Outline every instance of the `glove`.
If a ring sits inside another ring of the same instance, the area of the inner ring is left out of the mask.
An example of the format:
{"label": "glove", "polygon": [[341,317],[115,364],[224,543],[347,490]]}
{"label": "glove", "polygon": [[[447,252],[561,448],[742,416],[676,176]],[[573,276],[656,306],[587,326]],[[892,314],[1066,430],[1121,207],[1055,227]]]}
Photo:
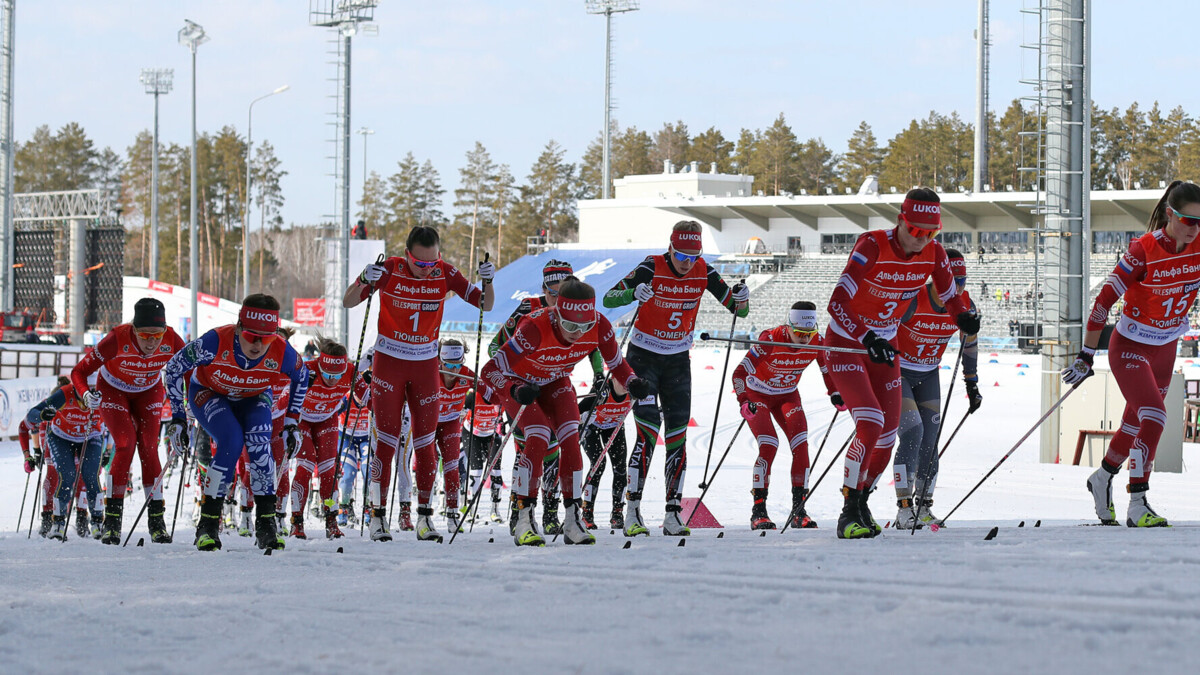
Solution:
{"label": "glove", "polygon": [[649,382],[639,377],[633,377],[625,385],[627,390],[634,400],[641,400],[651,395],[651,387]]}
{"label": "glove", "polygon": [[848,408],[839,392],[835,392],[830,395],[830,400],[832,405],[839,411],[846,411]]}
{"label": "glove", "polygon": [[186,419],[182,418],[174,418],[168,422],[165,430],[169,445],[173,452],[178,455],[182,455],[187,452],[189,445],[189,439],[186,426]]}
{"label": "glove", "polygon": [[98,392],[90,391],[85,391],[82,397],[82,402],[85,408],[92,410],[97,409],[101,403],[101,396]]}
{"label": "glove", "polygon": [[750,421],[751,419],[756,413],[758,409],[758,403],[747,401],[741,404],[740,409],[741,416],[747,421]]}
{"label": "glove", "polygon": [[587,413],[595,408],[598,398],[596,394],[588,394],[579,399],[578,404],[578,409],[581,414]]}
{"label": "glove", "polygon": [[591,388],[593,392],[598,392],[603,385],[606,378],[604,372],[599,372],[594,374],[592,386]]}
{"label": "glove", "polygon": [[1064,382],[1071,385],[1077,385],[1089,377],[1093,374],[1093,352],[1085,348],[1079,352],[1075,360],[1071,366],[1062,370],[1061,375]]}
{"label": "glove", "polygon": [[967,335],[973,335],[978,334],[981,324],[980,318],[977,313],[967,312],[961,312],[956,317],[956,324],[963,333]]}
{"label": "glove", "polygon": [[27,474],[31,473],[37,468],[37,464],[32,456],[26,456],[24,459],[24,469]]}
{"label": "glove", "polygon": [[634,298],[639,302],[645,302],[649,300],[654,296],[654,292],[652,288],[649,284],[643,283],[637,286],[634,291]]}
{"label": "glove", "polygon": [[477,273],[481,280],[485,282],[490,282],[494,279],[495,273],[495,265],[489,261],[485,261],[480,263],[477,269]]}
{"label": "glove", "polygon": [[969,409],[968,414],[972,414],[980,408],[982,404],[982,397],[978,387],[978,383],[974,381],[967,381],[965,382],[967,394],[969,401]]}
{"label": "glove", "polygon": [[372,263],[367,265],[360,274],[359,281],[366,285],[374,285],[382,276],[386,269],[381,265]]}
{"label": "glove", "polygon": [[43,455],[40,448],[35,446],[32,449],[30,456],[33,460],[36,468],[40,468],[43,463]]}
{"label": "glove", "polygon": [[888,341],[881,338],[872,331],[868,331],[861,341],[866,348],[869,357],[872,362],[884,364],[893,365],[893,360],[896,352],[893,346]]}
{"label": "glove", "polygon": [[371,370],[365,370],[361,375],[362,380],[367,384],[370,385],[372,380]]}
{"label": "glove", "polygon": [[510,387],[510,393],[515,400],[523,406],[533,403],[537,398],[540,393],[540,386],[532,383],[523,383],[521,384],[515,384]]}
{"label": "glove", "polygon": [[732,298],[735,302],[740,303],[747,302],[749,298],[750,294],[748,287],[743,283],[739,282],[732,287]]}
{"label": "glove", "polygon": [[57,409],[47,406],[41,410],[40,414],[40,418],[42,421],[49,422],[53,420],[57,413]]}
{"label": "glove", "polygon": [[282,431],[282,435],[285,441],[286,454],[289,460],[295,457],[300,450],[302,439],[298,426],[295,422],[287,422]]}

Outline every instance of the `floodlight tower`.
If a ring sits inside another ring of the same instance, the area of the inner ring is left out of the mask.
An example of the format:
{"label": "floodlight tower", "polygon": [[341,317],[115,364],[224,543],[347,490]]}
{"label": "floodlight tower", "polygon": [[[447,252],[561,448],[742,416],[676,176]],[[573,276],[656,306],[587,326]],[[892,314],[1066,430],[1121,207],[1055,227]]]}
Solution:
{"label": "floodlight tower", "polygon": [[14,282],[13,272],[14,244],[13,208],[13,163],[14,152],[13,131],[13,60],[15,0],[0,0],[0,72],[0,309],[12,310]]}
{"label": "floodlight tower", "polygon": [[209,40],[203,27],[189,20],[185,20],[185,25],[178,33],[178,42],[189,49],[191,53],[192,82],[191,101],[191,142],[189,183],[190,182],[189,268],[189,284],[191,288],[190,319],[190,340],[199,337],[198,314],[198,286],[199,280],[197,218],[197,207],[198,185],[197,179],[196,114],[196,53],[198,46]]}
{"label": "floodlight tower", "polygon": [[154,97],[154,124],[153,128],[151,193],[149,277],[155,280],[159,279],[158,260],[158,221],[159,147],[159,96],[169,93],[173,87],[173,69],[142,69],[139,81],[145,86],[145,92]]}
{"label": "floodlight tower", "polygon": [[602,198],[607,200],[610,196],[610,153],[611,141],[610,137],[611,95],[612,37],[612,14],[636,11],[639,7],[639,0],[585,0],[586,10],[589,14],[604,14],[606,21],[605,73],[602,178]]}
{"label": "floodlight tower", "polygon": [[974,139],[974,159],[972,189],[976,194],[982,192],[987,178],[987,124],[990,38],[989,33],[989,0],[978,0],[978,22],[976,31],[977,49],[976,116]]}
{"label": "floodlight tower", "polygon": [[[338,46],[338,86],[336,94],[340,109],[335,114],[335,202],[335,215],[341,222],[339,277],[343,288],[350,285],[349,258],[350,230],[350,152],[351,40],[361,27],[366,34],[377,28],[372,24],[374,11],[379,0],[310,0],[310,25],[332,28],[336,31]],[[350,346],[348,329],[349,309],[339,305],[336,329],[342,344]]]}

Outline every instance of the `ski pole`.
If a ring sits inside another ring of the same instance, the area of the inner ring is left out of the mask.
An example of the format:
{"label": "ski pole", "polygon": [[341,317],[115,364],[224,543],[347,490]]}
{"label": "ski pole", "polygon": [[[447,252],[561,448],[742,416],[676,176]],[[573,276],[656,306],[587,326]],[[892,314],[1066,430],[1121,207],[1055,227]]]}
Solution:
{"label": "ski pole", "polygon": [[584,484],[586,485],[590,483],[597,472],[602,468],[602,464],[605,460],[606,456],[618,433],[624,434],[624,423],[631,409],[624,412],[618,423],[614,428],[609,440],[604,445],[600,454],[593,463]]}
{"label": "ski pole", "polygon": [[24,508],[28,494],[28,486],[32,475],[32,471],[28,471],[26,481],[23,492],[23,497],[19,511],[16,532],[19,533],[20,525],[23,519]]}
{"label": "ski pole", "polygon": [[[43,462],[39,466],[37,482],[35,486],[34,503],[31,509],[31,514],[29,528],[27,535],[27,539],[31,538],[31,534],[35,515],[38,511],[40,490],[42,485],[42,472],[45,461],[45,455],[43,455]],[[18,527],[17,532],[19,535],[19,528],[20,524],[18,521]]]}
{"label": "ski pole", "polygon": [[841,410],[835,408],[835,413],[827,427],[817,452],[812,459],[809,466],[815,466],[819,458],[828,439],[832,429],[836,423]]}
{"label": "ski pole", "polygon": [[[807,502],[833,466],[836,464],[853,439],[855,434],[853,432],[846,440],[841,448],[830,463],[822,473],[801,502],[799,506],[799,510],[803,510]],[[794,508],[789,514],[787,522],[780,532],[781,536],[788,529],[793,518],[798,510]]]}
{"label": "ski pole", "polygon": [[[1057,400],[1011,448],[955,506],[951,510],[942,520],[943,524],[977,490],[1020,446],[1033,432],[1037,430],[1046,419],[1058,409],[1067,398],[1079,388],[1081,381],[1073,386]],[[931,530],[935,531],[938,525],[931,525]]]}
{"label": "ski pole", "polygon": [[[172,542],[173,541],[176,523],[179,512],[180,512],[184,486],[187,481],[189,456],[191,456],[190,447],[183,452],[180,461],[180,471],[179,484],[177,490],[177,496],[173,512],[171,535]],[[193,460],[193,464],[198,463]]]}
{"label": "ski pole", "polygon": [[[605,375],[598,390],[596,392],[597,400],[597,406],[588,411],[580,421],[578,429],[585,429],[594,416],[596,407],[606,398],[613,372],[610,369]],[[629,328],[618,346],[618,354],[623,354],[627,343],[633,331],[633,325],[637,318],[640,312],[641,305],[640,302],[638,306],[635,310],[629,324]]]}
{"label": "ski pole", "polygon": [[726,342],[750,345],[763,345],[777,347],[789,347],[794,349],[831,352],[835,352],[866,355],[867,351],[863,349],[838,347],[800,343],[765,341],[747,338],[724,338],[715,336],[703,331],[700,335],[700,339],[706,341]]}
{"label": "ski pole", "polygon": [[[940,442],[940,438],[944,429],[944,424],[956,382],[965,346],[960,342],[960,347],[956,358],[951,380],[938,424],[938,429],[933,446],[935,450]],[[922,482],[919,502],[923,503],[928,496],[930,479]],[[914,534],[918,523],[917,512],[915,511],[910,530],[910,536]],[[919,452],[918,458],[917,470],[912,472],[914,480],[921,470]],[[931,458],[931,462],[940,458],[940,454],[935,458]],[[913,505],[919,508],[919,503],[914,503]]]}
{"label": "ski pole", "polygon": [[[482,327],[484,315],[483,300],[483,293],[481,292],[478,322],[477,327],[476,353],[475,366],[471,387],[473,391],[477,391],[478,375],[479,375],[482,338]],[[492,281],[484,279],[481,283],[483,292]],[[484,259],[485,264],[490,260],[490,253],[485,252]]]}
{"label": "ski pole", "polygon": [[946,444],[942,448],[938,455],[939,459],[942,457],[950,445],[970,414],[969,410],[960,421],[952,433]]}
{"label": "ski pole", "polygon": [[[150,499],[145,499],[135,518],[123,543],[122,548],[127,545],[133,533],[136,529],[142,516],[147,509]],[[161,488],[166,471],[164,469],[156,479],[152,487],[150,494],[152,496]],[[166,460],[166,464],[170,466],[178,454],[173,444],[169,444],[169,451]],[[185,482],[182,477],[186,473],[181,473],[180,487],[180,496],[182,492],[182,484]],[[185,452],[181,469],[186,469],[186,450]],[[172,529],[172,537],[173,539],[174,525],[175,521],[173,516]],[[179,498],[177,498],[176,507],[178,507]]]}
{"label": "ski pole", "polygon": [[[482,475],[489,476],[493,468],[501,455],[504,446],[516,431],[519,420],[527,406],[521,405],[514,416],[509,431],[498,445],[495,451],[489,459],[486,469]],[[482,478],[479,482],[466,513],[471,513],[477,510],[479,499],[483,492],[483,482]],[[462,530],[461,526],[456,528],[448,544],[453,544],[458,534]],[[471,529],[473,530],[473,520]]]}
{"label": "ski pole", "polygon": [[370,441],[368,445],[368,456],[365,470],[360,469],[359,473],[363,475],[363,497],[364,517],[360,519],[360,538],[365,533],[366,510],[370,508],[373,516],[373,506],[368,508],[369,489],[374,471],[373,463],[374,457],[374,451],[377,440],[376,431],[372,423]]}
{"label": "ski pole", "polygon": [[[515,416],[510,423],[510,431],[501,439],[499,439],[499,444],[496,449],[496,461],[497,463],[502,455],[504,446],[510,437],[515,437],[518,432],[516,425],[517,419]],[[469,532],[473,532],[473,526],[477,520],[478,500],[471,502],[474,504],[474,508],[469,507],[464,517],[470,519],[470,523]],[[495,465],[489,461],[489,466],[487,471],[482,475],[490,477],[492,469]],[[483,480],[481,480],[477,489],[481,494],[482,490]],[[520,441],[516,441],[518,452],[522,446]],[[522,406],[518,413],[523,412],[524,406]]]}
{"label": "ski pole", "polygon": [[[697,502],[685,523],[685,527],[689,526],[692,519],[702,503],[704,498],[711,487],[712,483],[728,455],[741,430],[746,424],[746,419],[743,418],[731,438],[730,441],[714,469],[712,474],[707,481]],[[714,432],[711,436],[716,436]]]}
{"label": "ski pole", "polygon": [[719,414],[728,367],[734,343],[733,339],[738,317],[736,309],[733,314],[729,336],[722,374],[718,386],[718,395],[714,412],[714,419],[712,425],[713,432],[710,436],[702,480],[700,484],[703,488],[708,481],[708,471],[712,453]]}
{"label": "ski pole", "polygon": [[[352,378],[349,396],[350,407],[347,408],[346,419],[347,425],[350,420],[350,411],[355,403],[354,390],[359,375],[358,371],[365,336],[369,323],[372,300],[376,289],[372,284],[367,298],[363,322],[358,343],[354,362],[356,371]],[[340,480],[341,474],[342,447],[346,425],[343,425],[342,436],[339,440],[335,480]],[[377,258],[375,264],[379,265],[384,262],[385,256],[381,253]]]}

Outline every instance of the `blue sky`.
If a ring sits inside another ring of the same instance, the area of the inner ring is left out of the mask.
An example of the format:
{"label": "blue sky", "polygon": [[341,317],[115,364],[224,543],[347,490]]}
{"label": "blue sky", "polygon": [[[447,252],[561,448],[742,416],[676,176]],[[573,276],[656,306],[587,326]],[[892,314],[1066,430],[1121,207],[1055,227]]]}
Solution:
{"label": "blue sky", "polygon": [[[683,120],[695,134],[714,125],[734,139],[741,128],[764,128],[782,111],[800,138],[820,137],[838,153],[861,119],[871,123],[881,143],[931,110],[974,118],[976,1],[642,0],[640,10],[614,19],[616,119],[652,132],[666,121]],[[291,90],[254,106],[254,139],[272,141],[287,170],[285,220],[312,223],[333,210],[332,160],[327,160],[333,67],[326,64],[327,30],[309,26],[305,0],[38,0],[17,2],[14,131],[21,142],[40,124],[82,123],[96,143],[124,152],[138,131],[152,124],[152,102],[137,80],[143,67],[175,68],[175,90],[160,102],[163,140],[189,142],[189,53],[175,39],[185,17],[204,25],[211,39],[198,53],[198,126],[204,132],[231,124],[244,134],[249,101],[286,83]],[[383,0],[376,12],[379,34],[354,39],[352,127],[370,126],[367,168],[388,175],[406,151],[434,162],[449,192],[456,186],[464,155],[478,140],[521,181],[547,140],[556,139],[576,162],[603,125],[603,17],[585,14],[583,0]],[[1185,0],[1138,3],[1096,0],[1093,9],[1093,98],[1105,108],[1137,102],[1200,111],[1200,89],[1189,86],[1196,62],[1171,26],[1186,26],[1197,10]],[[1021,0],[992,0],[991,106],[1002,111],[1012,98],[1032,93],[1019,79],[1034,76],[1032,58],[1019,46],[1037,27],[1020,13]],[[357,200],[362,180],[362,136],[353,136],[352,191]]]}

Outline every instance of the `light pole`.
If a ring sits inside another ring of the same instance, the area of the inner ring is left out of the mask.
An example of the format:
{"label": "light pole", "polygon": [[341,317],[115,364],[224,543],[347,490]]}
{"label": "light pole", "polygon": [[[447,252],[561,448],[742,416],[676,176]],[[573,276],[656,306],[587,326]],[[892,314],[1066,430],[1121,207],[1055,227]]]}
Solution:
{"label": "light pole", "polygon": [[159,96],[170,92],[173,87],[173,69],[143,69],[139,80],[145,87],[146,93],[154,96],[154,119],[152,149],[152,165],[151,194],[149,272],[150,279],[159,279],[158,260],[158,194],[159,172],[158,150],[159,112]]}
{"label": "light pole", "polygon": [[362,135],[364,148],[363,151],[363,178],[364,184],[363,186],[364,212],[366,208],[366,187],[368,175],[367,170],[367,146],[368,136],[376,133],[372,130],[364,126],[356,131],[355,133]]}
{"label": "light pole", "polygon": [[[242,244],[243,272],[243,288],[245,294],[249,294],[250,283],[249,276],[249,244],[248,240],[249,220],[249,215],[251,203],[252,149],[252,112],[254,104],[271,96],[285,92],[289,89],[290,85],[285,84],[268,93],[255,99],[250,103],[248,111],[246,163],[246,201],[244,213],[243,240]],[[260,230],[260,239],[264,236]],[[260,240],[260,249],[263,244]]]}
{"label": "light pole", "polygon": [[189,255],[190,261],[189,284],[191,288],[190,328],[192,340],[199,337],[198,314],[198,265],[197,200],[198,189],[197,180],[196,107],[196,53],[198,46],[209,40],[202,26],[185,19],[185,25],[178,33],[178,42],[190,50],[192,68],[190,182],[190,200]]}
{"label": "light pole", "polygon": [[603,14],[606,18],[605,84],[604,95],[604,117],[602,163],[602,199],[608,199],[610,195],[610,155],[611,141],[610,137],[611,95],[612,34],[611,29],[613,14],[639,10],[638,0],[586,0],[586,11],[591,14]]}

